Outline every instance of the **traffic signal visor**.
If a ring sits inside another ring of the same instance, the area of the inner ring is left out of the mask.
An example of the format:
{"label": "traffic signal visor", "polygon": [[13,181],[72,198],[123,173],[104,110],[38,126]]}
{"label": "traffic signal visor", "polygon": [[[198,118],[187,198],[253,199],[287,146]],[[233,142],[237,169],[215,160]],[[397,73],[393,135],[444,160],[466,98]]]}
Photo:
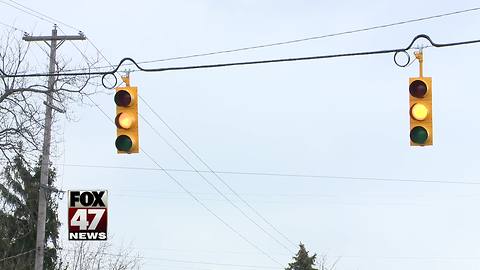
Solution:
{"label": "traffic signal visor", "polygon": [[115,123],[117,127],[117,137],[115,143],[117,149],[117,153],[139,153],[138,128],[138,110],[137,87],[132,87],[122,87],[116,88],[116,93],[114,97],[114,100],[116,104],[116,112]]}
{"label": "traffic signal visor", "polygon": [[410,112],[410,144],[413,146],[419,146],[432,145],[433,143],[432,109],[432,81],[431,77],[418,77],[416,78],[410,78],[409,83],[409,90],[410,98],[409,96]]}

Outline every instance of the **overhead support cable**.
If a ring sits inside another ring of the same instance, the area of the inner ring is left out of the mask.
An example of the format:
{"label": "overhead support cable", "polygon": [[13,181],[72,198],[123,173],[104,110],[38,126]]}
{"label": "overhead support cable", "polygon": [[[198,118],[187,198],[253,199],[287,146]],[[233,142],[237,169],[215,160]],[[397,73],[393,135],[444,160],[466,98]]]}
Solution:
{"label": "overhead support cable", "polygon": [[[132,62],[138,70],[145,72],[160,72],[186,70],[205,69],[236,66],[243,66],[263,64],[301,61],[327,59],[345,57],[375,55],[387,54],[394,53],[394,60],[395,64],[401,67],[405,67],[409,65],[411,60],[408,50],[412,49],[415,42],[419,39],[425,39],[430,43],[432,47],[442,48],[456,46],[479,43],[480,39],[448,43],[435,43],[427,34],[421,34],[414,37],[410,44],[404,48],[391,49],[368,51],[334,54],[325,55],[290,58],[285,58],[240,62],[235,62],[199,65],[153,68],[142,68],[133,58],[123,58],[112,71],[92,72],[76,72],[72,73],[68,72],[61,72],[53,74],[45,73],[37,73],[7,74],[0,68],[0,76],[9,77],[34,77],[61,76],[97,75],[103,75],[102,82],[103,86],[107,88],[112,88],[116,86],[117,82],[110,86],[105,85],[105,78],[109,75],[113,76],[116,81],[115,73],[117,73],[123,64],[128,61]],[[402,64],[397,61],[397,56],[400,52],[407,56],[407,62]]]}
{"label": "overhead support cable", "polygon": [[250,50],[263,48],[284,45],[308,41],[321,39],[331,37],[339,36],[385,28],[406,24],[428,20],[438,18],[454,15],[470,12],[476,11],[480,10],[480,7],[476,7],[474,8],[466,9],[457,11],[440,14],[431,16],[423,17],[401,21],[393,23],[385,24],[369,27],[362,28],[340,32],[316,36],[285,41],[258,45],[234,49],[220,51],[200,54],[196,54],[184,56],[168,58],[164,59],[152,60],[138,62],[139,64],[143,64],[175,60],[198,57],[229,53]]}
{"label": "overhead support cable", "polygon": [[[144,64],[191,58],[205,56],[257,49],[290,44],[344,35],[380,29],[401,25],[434,19],[477,11],[479,11],[480,7],[475,7],[471,8],[465,9],[444,13],[411,19],[404,20],[391,23],[361,28],[311,37],[297,39],[251,46],[233,49],[204,53],[153,60],[140,61],[136,62],[132,60],[131,63],[126,63],[123,65],[134,65],[140,69],[132,71],[147,71],[149,70],[139,68],[138,64]],[[40,12],[28,7],[13,0],[7,0],[9,3],[4,0],[0,0],[0,2],[42,20],[52,23],[57,23],[78,31],[81,32],[80,29],[71,25]],[[91,40],[88,40],[97,51],[111,66],[96,67],[93,69],[99,69],[108,68],[113,66]],[[90,68],[69,69],[68,72],[82,70],[90,70]],[[98,75],[113,74],[112,72],[101,72],[93,75]],[[65,74],[58,74],[58,76],[69,76]],[[4,74],[0,69],[0,75]],[[122,61],[128,58],[124,58],[120,63],[124,63]],[[406,66],[410,63],[408,63],[401,66]],[[75,76],[73,72],[70,76]],[[87,74],[77,74],[80,75],[89,75]],[[342,56],[351,56],[346,54]],[[307,61],[312,59],[303,59]],[[429,41],[435,46],[431,40]]]}
{"label": "overhead support cable", "polygon": [[[258,49],[303,42],[307,41],[316,40],[332,37],[346,35],[391,27],[401,25],[418,22],[466,13],[480,10],[479,6],[474,8],[466,9],[445,13],[435,15],[400,21],[392,23],[384,24],[368,27],[361,28],[339,32],[298,39],[264,44],[232,49],[223,50],[211,52],[194,54],[151,60],[139,61],[138,64],[147,64],[152,63],[186,59],[209,56],[251,50]],[[110,68],[111,66],[105,66],[95,67],[98,69]],[[69,71],[76,71],[83,70],[85,69],[70,69]],[[133,65],[133,63],[127,63],[124,65]]]}

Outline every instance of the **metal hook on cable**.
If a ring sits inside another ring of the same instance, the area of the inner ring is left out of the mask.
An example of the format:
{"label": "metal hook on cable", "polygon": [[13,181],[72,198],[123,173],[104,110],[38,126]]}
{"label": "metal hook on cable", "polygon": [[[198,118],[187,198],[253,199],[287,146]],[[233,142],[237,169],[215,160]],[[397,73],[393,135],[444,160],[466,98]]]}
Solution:
{"label": "metal hook on cable", "polygon": [[[118,79],[116,75],[114,74],[116,73],[107,73],[103,75],[101,81],[103,86],[107,89],[112,89],[116,87],[117,87],[118,81]],[[105,78],[109,75],[114,78],[114,83],[108,86],[105,83]]]}
{"label": "metal hook on cable", "polygon": [[[436,47],[438,48],[454,46],[471,44],[480,42],[480,40],[473,40],[460,42],[448,43],[435,43],[428,35],[424,34],[420,34],[416,36],[415,36],[412,41],[406,48],[395,51],[394,57],[394,61],[397,66],[402,67],[406,67],[410,65],[411,58],[407,51],[413,48],[414,43],[419,39],[425,39],[432,45],[430,46],[422,46],[421,50],[422,49],[428,47]],[[397,57],[399,53],[403,53],[407,55],[408,59],[407,63],[402,65],[398,63],[397,58]]]}
{"label": "metal hook on cable", "polygon": [[[413,38],[412,42],[405,48],[395,52],[394,57],[394,62],[397,66],[402,67],[406,67],[411,65],[411,58],[409,52],[408,54],[408,50],[412,49],[413,46],[415,42],[419,39],[423,38],[428,40],[432,46],[437,47],[442,46],[442,44],[438,44],[434,43],[428,35],[424,34],[420,34]],[[400,64],[397,59],[397,58],[400,52],[407,56],[407,60],[405,64]]]}

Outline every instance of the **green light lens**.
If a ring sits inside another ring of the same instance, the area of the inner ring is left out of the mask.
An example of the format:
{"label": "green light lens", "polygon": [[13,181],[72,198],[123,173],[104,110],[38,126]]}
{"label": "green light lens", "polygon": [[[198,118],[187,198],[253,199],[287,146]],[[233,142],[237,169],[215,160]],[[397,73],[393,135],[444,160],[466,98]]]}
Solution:
{"label": "green light lens", "polygon": [[415,126],[410,132],[410,137],[411,141],[417,144],[425,144],[428,138],[428,132],[424,127],[420,126]]}
{"label": "green light lens", "polygon": [[115,147],[116,145],[117,150],[127,152],[129,152],[132,147],[133,144],[131,138],[126,135],[122,135],[118,136],[115,142]]}

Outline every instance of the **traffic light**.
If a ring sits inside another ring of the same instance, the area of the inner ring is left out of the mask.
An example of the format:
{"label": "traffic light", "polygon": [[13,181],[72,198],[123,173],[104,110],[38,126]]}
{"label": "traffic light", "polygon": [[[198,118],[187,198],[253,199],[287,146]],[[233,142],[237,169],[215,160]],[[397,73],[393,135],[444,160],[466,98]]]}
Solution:
{"label": "traffic light", "polygon": [[117,87],[114,99],[116,106],[116,112],[115,123],[117,127],[117,137],[115,143],[117,149],[117,153],[121,154],[126,153],[139,153],[138,126],[138,110],[137,87],[132,87],[128,85],[124,87]]}
{"label": "traffic light", "polygon": [[410,98],[409,96],[410,114],[410,146],[419,146],[432,145],[433,143],[432,109],[432,77],[414,77],[409,79],[409,90]]}

